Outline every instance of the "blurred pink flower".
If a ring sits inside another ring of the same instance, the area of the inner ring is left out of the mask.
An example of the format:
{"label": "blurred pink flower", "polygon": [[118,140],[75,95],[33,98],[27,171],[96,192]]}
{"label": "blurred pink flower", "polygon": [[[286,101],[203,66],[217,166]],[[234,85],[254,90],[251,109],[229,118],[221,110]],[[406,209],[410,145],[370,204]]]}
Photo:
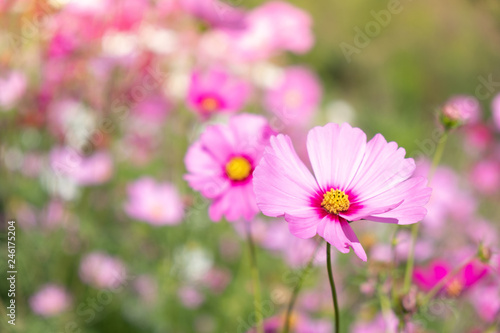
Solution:
{"label": "blurred pink flower", "polygon": [[482,123],[478,123],[476,124],[472,124],[468,126],[464,129],[464,139],[466,148],[469,154],[473,155],[477,155],[483,152],[494,143],[494,136],[492,131],[489,126]]}
{"label": "blurred pink flower", "polygon": [[142,120],[161,125],[170,111],[172,107],[163,96],[159,95],[152,95],[154,96],[149,96],[135,105],[134,106],[132,111],[135,116]]}
{"label": "blurred pink flower", "polygon": [[189,107],[196,112],[203,118],[207,118],[219,112],[228,113],[233,113],[242,109],[247,100],[249,94],[250,88],[248,84],[241,80],[231,76],[229,72],[217,69],[213,69],[206,72],[197,70],[192,73],[187,100]]}
{"label": "blurred pink flower", "polygon": [[75,181],[79,185],[85,186],[88,185],[97,185],[107,182],[111,177],[113,173],[113,162],[111,157],[107,151],[99,151],[88,157],[83,157],[78,153],[68,147],[54,147],[50,153],[50,164],[53,170],[56,174],[68,177]]}
{"label": "blurred pink flower", "polygon": [[217,294],[223,292],[231,280],[231,272],[225,269],[216,268],[212,268],[201,278],[201,283],[208,288],[213,292]]}
{"label": "blurred pink flower", "polygon": [[116,258],[101,252],[94,252],[86,255],[81,261],[79,271],[80,279],[85,283],[99,289],[117,289],[126,281],[127,275],[126,269],[122,261]]}
{"label": "blurred pink flower", "polygon": [[180,288],[179,288],[177,292],[177,294],[182,304],[187,308],[192,309],[197,308],[204,302],[205,298],[197,289],[191,286],[184,286]]}
{"label": "blurred pink flower", "polygon": [[491,195],[497,193],[500,188],[500,162],[493,159],[483,159],[485,160],[478,161],[473,167],[470,173],[470,181],[474,188],[480,192],[486,195]]}
{"label": "blurred pink flower", "polygon": [[184,215],[184,206],[181,198],[176,188],[171,183],[157,183],[151,178],[147,177],[143,177],[128,185],[127,189],[128,197],[124,207],[125,211],[130,217],[147,222],[153,225],[175,225],[181,222]]}
{"label": "blurred pink flower", "polygon": [[241,60],[248,61],[252,61],[263,60],[281,51],[291,51],[297,53],[305,53],[311,48],[314,42],[314,38],[311,30],[312,20],[309,14],[301,9],[283,1],[269,1],[249,12],[246,16],[245,27],[239,30],[229,30],[224,31],[229,41],[231,53]]}
{"label": "blurred pink flower", "polygon": [[[468,221],[473,215],[477,206],[477,200],[469,191],[462,189],[459,183],[459,177],[453,169],[445,166],[439,166],[436,170],[432,181],[433,191],[429,202],[427,206],[428,213],[422,222],[422,226],[427,233],[434,238],[441,236],[443,232],[446,232],[446,225],[447,219],[452,218],[459,221]],[[430,166],[430,162],[426,160],[418,160],[415,175],[420,176],[427,176]]]}
{"label": "blurred pink flower", "polygon": [[484,320],[490,323],[494,321],[499,318],[500,314],[500,289],[498,285],[492,285],[488,286],[479,286],[472,291],[470,296],[471,302],[475,308],[478,315]]}
{"label": "blurred pink flower", "polygon": [[255,171],[254,188],[258,206],[265,215],[275,217],[284,216],[291,233],[300,238],[310,238],[318,234],[344,254],[352,248],[359,258],[366,262],[366,254],[349,222],[365,219],[384,223],[409,224],[419,222],[427,214],[424,206],[430,198],[431,189],[426,186],[427,180],[423,177],[412,177],[415,167],[413,159],[404,159],[405,150],[397,147],[395,142],[388,143],[379,133],[367,143],[366,134],[358,128],[353,128],[348,124],[339,125],[331,123],[323,127],[315,127],[308,133],[307,144],[309,156],[316,178],[310,172],[298,157],[288,136],[280,135],[271,138],[271,146],[266,149],[262,159]]}
{"label": "blurred pink flower", "polygon": [[66,290],[62,287],[54,284],[48,284],[41,287],[40,290],[29,299],[29,303],[31,308],[33,312],[37,314],[45,317],[49,317],[57,315],[67,310],[71,305],[72,301],[70,296]]}
{"label": "blurred pink flower", "polygon": [[266,92],[264,104],[266,109],[278,116],[285,125],[302,125],[307,124],[320,102],[322,91],[319,81],[315,74],[306,68],[296,66],[286,69],[281,79],[276,86]]}
{"label": "blurred pink flower", "polygon": [[82,162],[79,166],[74,176],[76,182],[80,185],[95,185],[104,183],[108,181],[111,177],[113,173],[113,163],[112,159],[110,155],[107,151],[98,151],[92,155],[82,160]]}
{"label": "blurred pink flower", "polygon": [[[465,267],[447,282],[441,291],[446,293],[451,296],[458,296],[465,290],[469,288],[485,277],[488,272],[487,267],[479,261],[475,260],[466,265]],[[453,270],[452,266],[447,262],[439,259],[437,259],[429,263],[427,267],[415,267],[413,275],[413,280],[418,287],[425,291],[429,291],[444,278],[448,276]]]}
{"label": "blurred pink flower", "polygon": [[27,81],[25,75],[21,72],[15,71],[11,71],[4,75],[0,75],[0,109],[9,109],[15,106],[15,105],[25,93],[27,85]]}
{"label": "blurred pink flower", "polygon": [[468,124],[477,123],[481,118],[481,108],[477,99],[471,96],[461,95],[457,95],[450,98],[445,104],[443,108],[443,115],[449,119],[453,121],[457,121],[461,124]]}
{"label": "blurred pink flower", "polygon": [[198,141],[192,144],[185,157],[185,162],[188,173],[184,178],[194,190],[200,191],[202,195],[213,201],[209,209],[209,216],[214,221],[219,221],[224,215],[228,221],[235,221],[242,218],[248,221],[252,220],[258,212],[252,185],[253,171],[261,157],[270,135],[274,134],[265,118],[261,116],[248,114],[241,114],[231,118],[228,125],[215,125],[207,127]]}
{"label": "blurred pink flower", "polygon": [[352,333],[394,333],[398,332],[398,325],[399,321],[394,313],[390,312],[386,317],[381,313],[376,316],[370,321],[360,322],[356,322],[352,327],[350,331]]}
{"label": "blurred pink flower", "polygon": [[244,17],[245,13],[241,10],[222,1],[216,0],[180,0],[180,5],[183,10],[192,15],[207,22],[214,27],[235,28],[241,28],[244,23]]}
{"label": "blurred pink flower", "polygon": [[141,275],[135,279],[134,284],[134,288],[141,298],[145,304],[153,304],[157,302],[158,296],[158,284],[156,280],[152,276],[146,275]]}

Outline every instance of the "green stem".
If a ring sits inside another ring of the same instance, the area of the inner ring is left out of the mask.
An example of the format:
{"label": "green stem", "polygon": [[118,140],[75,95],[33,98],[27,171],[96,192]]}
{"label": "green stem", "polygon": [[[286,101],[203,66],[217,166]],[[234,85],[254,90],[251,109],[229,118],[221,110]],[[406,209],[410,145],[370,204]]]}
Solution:
{"label": "green stem", "polygon": [[[405,273],[403,289],[403,294],[408,293],[410,288],[412,276],[413,274],[414,260],[416,240],[418,235],[419,229],[419,222],[412,225],[411,243],[407,263]],[[440,139],[433,158],[428,174],[429,183],[427,184],[430,186],[435,172],[440,161],[442,157],[447,140],[449,131],[445,130]]]}
{"label": "green stem", "polygon": [[255,246],[252,237],[250,224],[248,224],[247,233],[247,238],[249,247],[251,268],[252,284],[254,300],[254,307],[256,322],[257,333],[264,333],[263,318],[263,314],[261,308],[261,296],[259,276]]}
{"label": "green stem", "polygon": [[338,305],[337,294],[334,281],[331,264],[331,247],[330,243],[327,242],[326,252],[327,256],[327,267],[329,279],[332,295],[333,302],[335,315],[335,328],[334,333],[338,333],[340,329],[340,317]]}
{"label": "green stem", "polygon": [[298,281],[293,291],[290,301],[288,305],[287,310],[285,317],[284,328],[283,333],[288,333],[290,329],[290,317],[292,313],[295,303],[305,278],[309,273],[310,269],[311,269],[318,250],[321,244],[319,241],[316,247],[311,258],[304,269],[302,271]]}
{"label": "green stem", "polygon": [[476,257],[476,254],[465,261],[448,274],[435,285],[425,296],[422,302],[422,305],[426,305],[443,287],[467,265],[473,261]]}

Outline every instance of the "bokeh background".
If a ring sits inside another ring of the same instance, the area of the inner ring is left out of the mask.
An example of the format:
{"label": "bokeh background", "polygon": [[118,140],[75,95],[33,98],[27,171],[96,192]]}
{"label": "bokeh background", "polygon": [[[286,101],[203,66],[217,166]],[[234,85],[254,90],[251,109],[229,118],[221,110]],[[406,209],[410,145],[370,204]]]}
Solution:
{"label": "bokeh background", "polygon": [[[304,149],[307,130],[316,125],[347,121],[363,129],[371,137],[378,132],[406,149],[409,156],[418,158],[423,171],[436,148],[437,115],[452,95],[468,95],[480,104],[475,121],[452,132],[434,182],[435,189],[417,248],[417,266],[424,267],[439,259],[455,267],[482,242],[496,251],[499,227],[500,148],[492,101],[500,90],[500,3],[492,0],[456,1],[400,0],[399,9],[362,48],[356,45],[357,28],[364,32],[376,13],[387,9],[391,1],[287,1],[311,17],[312,47],[265,49],[266,31],[273,36],[275,28],[295,42],[309,35],[307,23],[293,31],[269,24],[250,47],[265,54],[258,59],[242,57],[214,31],[238,29],[245,16],[270,2],[265,1],[235,0],[222,4],[213,1],[151,0],[63,1],[7,0],[0,4],[0,220],[1,236],[1,332],[245,332],[253,326],[250,270],[243,223],[211,222],[207,214],[209,202],[190,188],[184,180],[186,151],[208,124],[227,122],[227,114],[202,115],[189,104],[188,88],[193,71],[218,66],[244,80],[253,90],[244,106],[234,112],[258,113],[267,117],[276,130],[291,134],[298,149]],[[381,295],[401,281],[408,244],[408,228],[399,228],[400,242],[391,249],[395,226],[381,226],[367,222],[352,225],[368,253],[368,264],[351,254],[335,254],[334,270],[338,281],[344,332],[384,332],[390,328]],[[281,317],[291,292],[316,245],[312,242],[298,242],[282,228],[284,222],[260,218],[253,222],[266,317]],[[414,325],[417,332],[497,332],[500,305],[498,258],[474,284],[455,294],[442,292],[434,309],[416,312]],[[287,121],[264,104],[265,94],[289,66],[305,66],[313,72],[323,93],[308,114],[299,114],[297,123]],[[332,309],[321,250],[298,299],[296,332],[322,332],[331,330]],[[125,208],[132,199],[130,185],[145,176],[172,189],[155,212],[170,215],[166,224],[147,222]],[[7,220],[16,220],[17,313],[16,326],[7,324]],[[348,60],[340,47],[345,42],[360,50]],[[137,100],[133,88],[147,86],[146,93]]]}

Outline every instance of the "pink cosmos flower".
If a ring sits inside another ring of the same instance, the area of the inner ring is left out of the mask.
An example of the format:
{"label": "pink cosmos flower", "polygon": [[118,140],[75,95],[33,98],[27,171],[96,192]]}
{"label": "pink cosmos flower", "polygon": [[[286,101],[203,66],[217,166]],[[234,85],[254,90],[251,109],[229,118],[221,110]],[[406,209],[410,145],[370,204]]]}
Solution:
{"label": "pink cosmos flower", "polygon": [[183,202],[176,188],[171,183],[158,183],[148,177],[143,177],[128,185],[127,189],[128,195],[128,199],[124,207],[127,214],[133,218],[147,222],[153,225],[174,225],[181,222],[184,214]]}
{"label": "pink cosmos flower", "polygon": [[315,74],[306,68],[296,66],[286,69],[283,76],[276,86],[266,92],[264,104],[267,110],[274,113],[282,120],[285,125],[302,124],[306,124],[318,106],[322,95],[321,87]]}
{"label": "pink cosmos flower", "polygon": [[466,127],[464,133],[464,140],[466,149],[469,154],[474,155],[480,155],[491,146],[494,142],[494,134],[491,128],[487,125],[483,123],[478,123],[476,124],[472,124]]}
{"label": "pink cosmos flower", "polygon": [[470,96],[461,95],[457,95],[450,98],[445,104],[443,108],[443,116],[452,121],[457,122],[460,124],[476,123],[480,120],[481,116],[481,110],[479,102],[474,97]]}
{"label": "pink cosmos flower", "polygon": [[153,95],[149,96],[135,105],[132,110],[134,116],[152,123],[161,124],[163,123],[166,117],[172,108],[168,102],[163,96],[159,95]]}
{"label": "pink cosmos flower", "polygon": [[[466,265],[462,270],[447,282],[442,291],[444,291],[451,296],[459,296],[465,289],[469,288],[487,275],[488,271],[486,266],[480,262],[475,260]],[[418,287],[425,291],[429,291],[438,283],[450,273],[453,269],[448,262],[439,259],[433,261],[426,267],[416,267],[413,274],[414,281]]]}
{"label": "pink cosmos flower", "polygon": [[15,106],[15,105],[23,95],[26,90],[27,82],[25,75],[23,73],[15,71],[11,71],[5,76],[2,75],[0,78],[0,109],[9,109]]}
{"label": "pink cosmos flower", "polygon": [[203,118],[207,118],[216,113],[222,112],[227,113],[231,113],[239,111],[246,103],[250,90],[250,86],[245,82],[239,79],[233,77],[228,72],[217,69],[213,69],[207,72],[193,71],[188,91],[188,104],[190,108],[196,112]]}
{"label": "pink cosmos flower", "polygon": [[43,286],[40,290],[29,299],[30,307],[35,313],[44,317],[49,317],[57,315],[67,310],[70,306],[72,301],[70,296],[64,288],[54,284],[48,284]]}
{"label": "pink cosmos flower", "polygon": [[305,53],[312,47],[314,40],[311,28],[312,24],[312,20],[309,14],[301,9],[283,1],[270,1],[250,11],[246,16],[243,29],[236,30],[234,29],[230,30],[226,29],[222,31],[230,45],[229,50],[239,59],[247,61],[256,61],[265,59],[281,51],[291,51],[297,53]]}
{"label": "pink cosmos flower", "polygon": [[113,173],[113,162],[109,153],[105,151],[99,151],[88,157],[83,157],[68,147],[54,147],[50,153],[50,164],[52,168],[57,174],[69,177],[79,185],[95,185],[107,182],[111,177]]}
{"label": "pink cosmos flower", "polygon": [[215,125],[207,127],[199,139],[189,149],[185,158],[185,162],[188,173],[184,178],[194,190],[200,191],[203,196],[213,201],[209,209],[209,216],[214,221],[219,221],[224,215],[228,221],[235,221],[242,218],[248,221],[252,220],[259,211],[256,204],[252,186],[253,172],[262,155],[264,148],[268,141],[270,135],[274,134],[265,118],[261,116],[248,114],[241,114],[231,118],[228,125]]}
{"label": "pink cosmos flower", "polygon": [[205,300],[205,298],[203,294],[194,287],[190,286],[184,286],[180,288],[179,288],[177,292],[179,298],[182,304],[187,308],[191,309],[198,308]]}
{"label": "pink cosmos flower", "polygon": [[490,158],[480,161],[476,163],[471,171],[470,176],[470,181],[473,186],[480,192],[486,195],[490,195],[498,192],[500,185],[500,162]]}
{"label": "pink cosmos flower", "polygon": [[186,12],[203,20],[215,27],[236,28],[242,27],[244,19],[244,12],[237,8],[233,7],[222,1],[214,0],[180,0],[180,5]]}
{"label": "pink cosmos flower", "polygon": [[262,159],[254,173],[254,188],[258,206],[265,215],[275,217],[284,216],[291,233],[300,238],[310,238],[318,234],[343,253],[348,253],[351,246],[361,260],[366,261],[366,253],[348,223],[364,219],[386,223],[409,224],[420,221],[426,214],[424,206],[429,199],[431,191],[426,185],[427,180],[423,177],[412,177],[415,167],[414,159],[404,159],[405,151],[393,142],[388,143],[379,133],[368,143],[364,132],[347,124],[339,125],[331,123],[323,127],[312,128],[307,137],[307,149],[315,177],[310,172],[297,155],[288,136],[280,135],[270,138],[271,146],[266,149]]}
{"label": "pink cosmos flower", "polygon": [[125,281],[127,273],[124,265],[122,261],[118,259],[101,252],[94,252],[85,256],[82,260],[80,264],[79,274],[82,281],[90,285],[100,289],[115,289],[121,286]]}
{"label": "pink cosmos flower", "polygon": [[490,323],[494,321],[499,318],[500,312],[500,287],[497,285],[490,285],[488,286],[481,286],[477,288],[472,292],[471,297],[471,302],[475,308],[479,316],[484,320]]}

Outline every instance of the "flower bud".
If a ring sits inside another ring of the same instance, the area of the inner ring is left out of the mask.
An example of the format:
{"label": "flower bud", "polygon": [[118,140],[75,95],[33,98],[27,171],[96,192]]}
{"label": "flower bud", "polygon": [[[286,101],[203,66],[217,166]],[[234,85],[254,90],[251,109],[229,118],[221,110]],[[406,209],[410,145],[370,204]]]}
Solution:
{"label": "flower bud", "polygon": [[475,97],[458,95],[453,97],[448,100],[442,108],[440,115],[440,121],[446,130],[449,130],[470,123],[474,123],[479,119],[481,110],[479,103]]}

